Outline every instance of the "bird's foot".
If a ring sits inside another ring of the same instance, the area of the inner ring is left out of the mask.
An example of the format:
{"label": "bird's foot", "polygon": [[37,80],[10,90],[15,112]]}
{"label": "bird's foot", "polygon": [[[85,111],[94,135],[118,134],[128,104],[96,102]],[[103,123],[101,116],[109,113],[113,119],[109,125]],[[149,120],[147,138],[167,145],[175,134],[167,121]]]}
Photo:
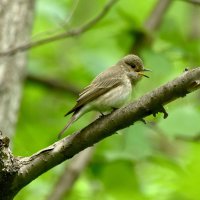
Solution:
{"label": "bird's foot", "polygon": [[103,114],[103,112],[99,111],[100,114],[99,117],[100,118],[106,115]]}

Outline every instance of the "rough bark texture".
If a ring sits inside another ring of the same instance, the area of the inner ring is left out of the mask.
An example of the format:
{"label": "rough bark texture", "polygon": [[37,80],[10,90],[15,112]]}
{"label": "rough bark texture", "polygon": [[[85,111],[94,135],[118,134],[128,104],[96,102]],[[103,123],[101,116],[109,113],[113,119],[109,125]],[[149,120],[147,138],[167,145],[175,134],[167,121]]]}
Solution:
{"label": "rough bark texture", "polygon": [[[0,134],[0,200],[8,200],[13,199],[16,194],[25,186],[43,173],[55,166],[78,153],[82,150],[113,134],[118,130],[126,127],[132,125],[135,121],[140,120],[147,115],[154,114],[160,111],[167,115],[167,114],[162,106],[180,97],[184,97],[187,93],[200,88],[200,68],[195,69],[187,72],[174,80],[150,92],[131,104],[99,119],[80,131],[61,140],[29,157],[14,157],[9,148],[9,138]],[[18,54],[8,56],[0,57],[0,129],[5,134],[10,136],[13,132],[15,123],[17,118],[17,112],[19,105],[21,95],[22,83],[25,70],[26,60],[26,53],[16,53]],[[34,0],[0,0],[0,52],[6,52],[17,47],[23,43],[26,43],[29,38],[30,25],[31,27]]]}
{"label": "rough bark texture", "polygon": [[[155,115],[158,112],[163,112],[165,117],[168,115],[162,106],[178,98],[186,96],[189,93],[200,88],[200,66],[198,68],[185,72],[181,76],[154,90],[146,94],[134,102],[126,106],[96,120],[85,128],[80,131],[69,136],[59,141],[29,157],[13,157],[8,147],[9,142],[7,137],[0,136],[0,189],[3,189],[0,194],[1,199],[12,199],[12,197],[25,186],[39,176],[51,168],[72,157],[84,149],[92,145],[113,134],[118,130],[130,126],[135,122],[151,114]],[[5,179],[6,181],[6,188],[5,185]]]}
{"label": "rough bark texture", "polygon": [[[13,198],[15,194],[12,190],[11,186],[15,176],[19,170],[19,166],[14,164],[15,160],[11,152],[8,148],[9,140],[7,137],[3,137],[2,133],[8,136],[12,136],[17,118],[17,112],[19,107],[21,95],[23,78],[25,73],[25,68],[27,59],[26,57],[26,53],[19,53],[12,56],[8,56],[0,57],[0,123],[0,132],[1,130],[0,139],[0,199],[6,200]],[[0,52],[3,52],[15,47],[20,44],[26,42],[29,38],[33,15],[34,0],[0,0]]]}
{"label": "rough bark texture", "polygon": [[12,183],[19,170],[19,169],[18,165],[16,165],[12,164],[16,161],[13,160],[15,160],[9,148],[8,149],[9,144],[9,140],[8,137],[3,137],[0,133],[0,200],[8,200],[13,198],[14,197],[14,193],[13,192],[9,193],[11,187],[11,183]]}
{"label": "rough bark texture", "polygon": [[[5,134],[9,136],[13,135],[15,125],[17,118],[17,113],[19,106],[21,94],[23,77],[24,77],[26,62],[26,53],[18,53],[18,54],[11,56],[0,57],[0,112],[0,130]],[[29,40],[31,26],[32,22],[33,14],[34,0],[0,0],[0,52],[3,52],[15,47]]]}

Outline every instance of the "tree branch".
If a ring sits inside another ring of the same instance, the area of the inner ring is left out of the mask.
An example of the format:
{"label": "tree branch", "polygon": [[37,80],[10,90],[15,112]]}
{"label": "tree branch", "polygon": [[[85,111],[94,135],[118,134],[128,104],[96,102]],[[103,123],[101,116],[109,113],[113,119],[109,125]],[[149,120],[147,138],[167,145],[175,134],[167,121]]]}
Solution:
{"label": "tree branch", "polygon": [[94,18],[92,19],[88,22],[80,27],[58,34],[42,39],[25,44],[9,50],[4,52],[0,52],[0,56],[10,56],[15,54],[19,52],[25,51],[30,49],[36,47],[49,43],[66,38],[71,37],[77,36],[82,34],[89,30],[91,28],[101,20],[109,11],[118,0],[110,0],[104,7],[100,13]]}
{"label": "tree branch", "polygon": [[56,142],[50,146],[31,156],[30,157],[18,158],[17,162],[20,167],[18,173],[15,177],[12,187],[13,191],[19,191],[23,187],[29,183],[40,175],[53,167],[70,158],[84,149],[91,146],[105,138],[112,135],[118,130],[122,129],[131,125],[135,122],[153,113],[154,114],[160,111],[163,112],[162,106],[178,98],[186,96],[189,93],[200,88],[200,67],[189,71],[184,72],[184,74],[162,86],[146,94],[140,98],[136,101],[126,106],[96,120],[83,129],[61,140]]}
{"label": "tree branch", "polygon": [[[170,5],[172,1],[170,0],[164,0],[162,1],[158,0],[144,24],[146,32],[152,32],[159,28],[160,25],[165,14],[170,6]],[[72,87],[68,84],[64,84],[56,80],[53,80],[39,77],[31,75],[27,75],[27,80],[33,82],[38,83],[48,88],[54,88],[62,91],[66,91],[71,93],[77,95],[76,90],[74,91],[73,87]],[[50,195],[49,195],[48,199],[60,199],[62,198],[58,198],[62,195],[62,187],[64,191],[64,189],[62,185],[63,182],[67,183],[70,181],[65,181],[65,177],[68,177],[70,173],[68,173],[67,168],[65,172],[60,178],[59,183],[57,183],[54,189]],[[136,40],[136,44],[134,44],[134,48],[138,50],[142,48],[144,48],[144,43],[145,43],[150,40],[149,39],[149,33],[144,34],[146,35],[142,34],[142,38]],[[65,190],[69,191],[69,188],[65,186]]]}
{"label": "tree branch", "polygon": [[170,6],[173,1],[171,0],[161,0],[163,1],[158,0],[157,1],[150,14],[144,23],[143,28],[145,30],[140,30],[137,32],[136,33],[136,37],[135,41],[136,41],[131,48],[131,52],[138,52],[146,46],[148,45],[148,46],[152,44],[153,39],[151,35],[151,33],[155,31],[159,28],[166,13]]}
{"label": "tree branch", "polygon": [[92,157],[93,153],[93,148],[88,148],[81,152],[72,159],[71,162],[66,168],[59,178],[58,181],[55,186],[51,193],[47,198],[49,200],[58,200],[62,199],[68,195],[72,188],[75,182],[79,177],[90,161]]}
{"label": "tree branch", "polygon": [[151,13],[149,17],[145,22],[144,26],[146,29],[147,30],[151,32],[157,29],[160,25],[165,14],[169,7],[172,2],[172,0],[161,0],[163,1],[158,1]]}
{"label": "tree branch", "polygon": [[32,74],[28,74],[26,78],[27,82],[34,83],[41,85],[48,89],[54,89],[66,92],[70,92],[72,94],[77,96],[79,94],[80,90],[76,87],[73,85],[69,83],[59,81],[55,79],[47,78],[40,77]]}
{"label": "tree branch", "polygon": [[[162,1],[158,0],[158,1],[147,19],[144,24],[145,29],[147,32],[154,31],[160,26],[162,20],[172,1],[170,0],[164,0]],[[66,92],[66,91],[76,95],[80,92],[80,90],[69,83],[63,83],[57,80],[53,79],[46,78],[37,76],[32,74],[28,74],[27,77],[27,81],[29,82],[33,82],[41,85],[47,88],[54,89]],[[133,47],[138,51],[145,46],[144,44],[149,42],[150,40],[149,34],[139,33],[138,36],[139,37]],[[108,3],[109,6],[111,6],[116,2],[114,1]],[[130,52],[136,52],[134,51],[130,50],[132,51]],[[1,52],[0,54],[1,56]]]}
{"label": "tree branch", "polygon": [[190,3],[196,5],[200,5],[200,0],[180,0],[186,2],[186,3]]}
{"label": "tree branch", "polygon": [[183,135],[177,135],[175,138],[178,140],[189,142],[200,142],[200,133],[194,135],[193,136]]}

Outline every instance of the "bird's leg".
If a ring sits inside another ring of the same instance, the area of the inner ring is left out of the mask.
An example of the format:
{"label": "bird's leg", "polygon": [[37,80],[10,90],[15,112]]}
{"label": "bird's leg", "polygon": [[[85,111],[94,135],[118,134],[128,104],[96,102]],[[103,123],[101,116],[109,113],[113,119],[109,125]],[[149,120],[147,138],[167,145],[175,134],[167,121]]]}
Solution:
{"label": "bird's leg", "polygon": [[102,113],[104,112],[99,111],[101,115],[102,116],[106,116]]}
{"label": "bird's leg", "polygon": [[99,118],[100,118],[106,115],[102,114],[104,113],[99,110],[97,111],[100,113]]}
{"label": "bird's leg", "polygon": [[159,105],[156,110],[152,112],[153,116],[156,117],[156,114],[160,112],[164,114],[163,118],[166,119],[168,116],[168,114],[164,107],[161,105]]}
{"label": "bird's leg", "polygon": [[[105,116],[105,114],[99,110],[98,111],[100,114],[100,118],[104,116]],[[113,107],[110,109],[112,109],[111,113],[118,109],[118,108]]]}

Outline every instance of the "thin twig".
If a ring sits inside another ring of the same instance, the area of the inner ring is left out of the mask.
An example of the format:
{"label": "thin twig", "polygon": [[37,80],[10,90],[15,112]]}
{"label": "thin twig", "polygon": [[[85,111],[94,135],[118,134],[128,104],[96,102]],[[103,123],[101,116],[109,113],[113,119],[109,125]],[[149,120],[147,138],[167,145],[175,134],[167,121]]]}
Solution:
{"label": "thin twig", "polygon": [[196,5],[200,5],[200,0],[180,0],[186,2],[186,3],[190,3]]}
{"label": "thin twig", "polygon": [[36,39],[42,36],[45,37],[43,36],[47,37],[49,35],[57,34],[58,32],[62,30],[62,31],[65,30],[66,32],[66,27],[68,27],[71,21],[78,6],[79,2],[79,0],[75,0],[77,1],[73,2],[74,4],[72,8],[72,10],[69,15],[64,21],[64,19],[60,19],[59,17],[58,21],[59,19],[58,25],[59,27],[57,29],[55,28],[49,30],[49,29],[46,31],[38,32],[31,37],[32,41],[34,39]]}
{"label": "thin twig", "polygon": [[157,4],[155,6],[150,15],[146,21],[144,25],[144,26],[146,30],[151,32],[156,30],[160,25],[164,16],[166,13],[166,12],[173,1],[174,0],[161,0],[163,1],[158,0]]}
{"label": "thin twig", "polygon": [[47,78],[42,77],[31,74],[28,74],[26,78],[26,80],[29,84],[29,82],[33,83],[38,84],[45,87],[45,88],[52,89],[50,90],[54,89],[62,91],[71,93],[72,94],[77,96],[79,94],[80,90],[78,88],[71,84],[66,82],[62,82],[55,79]]}
{"label": "thin twig", "polygon": [[59,179],[58,180],[58,181],[53,189],[47,199],[50,200],[59,200],[65,198],[63,197],[67,198],[67,196],[71,190],[74,184],[86,167],[90,161],[92,157],[93,153],[93,149],[94,148],[90,147],[81,152],[72,159],[69,165],[67,165],[67,166],[63,173],[61,174]]}
{"label": "thin twig", "polygon": [[189,23],[186,24],[188,24],[187,29],[188,27],[188,37],[191,41],[195,40],[200,39],[200,28],[199,24],[200,14],[200,7],[198,6],[190,6],[189,11],[190,12],[189,15]]}
{"label": "thin twig", "polygon": [[66,26],[69,24],[78,6],[79,2],[79,0],[76,0],[74,3],[72,10],[70,14],[65,21],[63,25]]}
{"label": "thin twig", "polygon": [[94,18],[85,24],[77,28],[75,28],[66,32],[65,32],[58,34],[42,39],[25,44],[9,50],[4,52],[0,52],[0,56],[8,56],[13,55],[19,52],[20,52],[36,47],[49,43],[59,40],[69,37],[73,37],[82,34],[87,31],[101,20],[108,12],[118,0],[110,0],[104,7],[100,13]]}
{"label": "thin twig", "polygon": [[173,157],[178,155],[178,145],[175,144],[174,141],[169,138],[166,132],[165,132],[160,128],[156,122],[152,122],[147,124],[147,126],[152,130],[153,130],[156,135],[151,135],[150,139],[151,139],[154,145],[158,151],[163,153],[165,154]]}
{"label": "thin twig", "polygon": [[[144,26],[146,26],[145,29],[148,29],[148,33],[151,29],[151,31],[155,31],[159,26],[164,15],[169,7],[171,0],[164,0],[162,1],[158,0],[149,16],[145,22]],[[66,91],[76,95],[79,90],[71,85],[67,83],[68,84],[64,84],[56,80],[52,80],[47,78],[39,77],[34,75],[30,75],[30,73],[27,77],[27,81],[38,83],[48,88],[54,88],[62,91]],[[141,50],[139,49],[144,47],[144,45],[143,45],[148,39],[146,38],[149,38],[148,35],[142,35],[145,36],[139,39],[138,39],[134,45],[134,49],[136,49],[137,51]],[[107,6],[108,8],[106,9],[108,9],[116,2],[114,1],[110,1]],[[99,20],[102,18],[102,12],[101,15],[98,16],[98,20],[97,19],[93,19],[94,23]],[[102,11],[103,12],[105,10],[106,6],[105,7]],[[1,56],[1,52],[0,54]]]}
{"label": "thin twig", "polygon": [[153,40],[152,36],[151,38],[151,33],[154,32],[159,29],[159,28],[166,13],[170,6],[173,1],[174,0],[157,0],[157,1],[151,12],[144,23],[143,28],[144,30],[136,32],[135,37],[136,35],[136,41],[131,48],[130,52],[132,52],[137,53],[147,45],[149,46],[152,44]]}
{"label": "thin twig", "polygon": [[194,135],[193,136],[185,135],[177,135],[175,138],[178,140],[189,142],[200,142],[200,133]]}

